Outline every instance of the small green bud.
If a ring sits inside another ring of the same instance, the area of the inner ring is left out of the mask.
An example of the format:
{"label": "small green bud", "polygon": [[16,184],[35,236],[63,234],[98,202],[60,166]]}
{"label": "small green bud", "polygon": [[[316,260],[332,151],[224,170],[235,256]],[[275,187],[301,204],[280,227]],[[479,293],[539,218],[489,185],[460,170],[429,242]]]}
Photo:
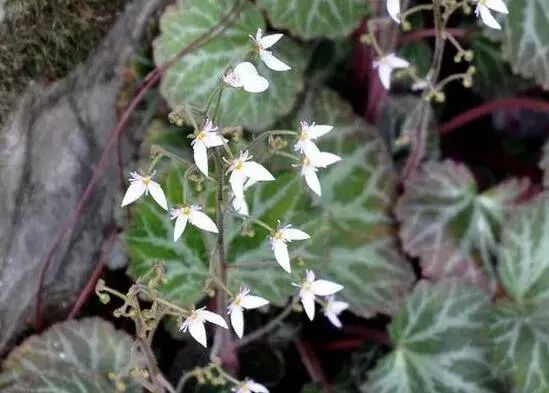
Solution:
{"label": "small green bud", "polygon": [[456,63],[460,63],[462,59],[462,55],[461,52],[459,52],[454,56],[453,61]]}
{"label": "small green bud", "polygon": [[474,56],[474,52],[470,50],[466,50],[468,51],[465,51],[464,56],[465,61],[470,62],[472,61]]}
{"label": "small green bud", "polygon": [[472,86],[472,78],[468,77],[464,77],[466,78],[463,78],[463,86],[467,88],[473,87]]}
{"label": "small green bud", "polygon": [[120,318],[122,315],[122,310],[119,308],[118,308],[113,311],[113,316],[116,318]]}
{"label": "small green bud", "polygon": [[110,298],[109,294],[105,293],[101,293],[100,295],[99,293],[99,298],[100,302],[104,304],[108,304],[110,302]]}
{"label": "small green bud", "polygon": [[412,27],[411,23],[407,21],[403,21],[402,26],[403,31],[406,31],[407,32],[411,30],[412,28]]}
{"label": "small green bud", "polygon": [[439,91],[435,93],[435,101],[439,103],[443,103],[445,100],[445,95],[444,93]]}
{"label": "small green bud", "polygon": [[467,73],[470,75],[474,75],[476,72],[476,67],[472,65],[467,69]]}

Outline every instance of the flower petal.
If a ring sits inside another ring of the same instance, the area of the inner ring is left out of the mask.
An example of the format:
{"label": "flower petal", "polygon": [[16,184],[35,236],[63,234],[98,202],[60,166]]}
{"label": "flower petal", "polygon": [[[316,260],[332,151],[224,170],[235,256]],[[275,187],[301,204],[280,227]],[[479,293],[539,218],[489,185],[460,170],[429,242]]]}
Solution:
{"label": "flower petal", "polygon": [[192,210],[189,217],[189,221],[195,226],[203,230],[211,232],[218,233],[218,228],[214,222],[209,216],[202,212],[198,210]]}
{"label": "flower petal", "polygon": [[386,7],[387,5],[387,10],[390,16],[395,22],[400,24],[399,14],[400,12],[400,0],[387,0]]}
{"label": "flower petal", "polygon": [[206,310],[197,310],[199,317],[207,321],[217,325],[225,328],[228,329],[228,326],[225,320],[219,315],[210,311]]}
{"label": "flower petal", "polygon": [[237,336],[240,338],[243,336],[244,330],[244,320],[242,308],[238,306],[232,306],[231,309],[230,314],[230,318],[231,324]]}
{"label": "flower petal", "polygon": [[233,73],[240,79],[250,75],[257,75],[258,73],[255,67],[252,63],[248,62],[241,62],[234,68]]}
{"label": "flower petal", "polygon": [[262,37],[259,41],[262,47],[266,49],[271,47],[283,37],[283,34],[273,34]]}
{"label": "flower petal", "polygon": [[333,128],[333,126],[327,125],[312,125],[308,127],[309,138],[311,139],[315,139],[330,132]]}
{"label": "flower petal", "polygon": [[242,164],[242,172],[248,177],[255,180],[260,181],[271,181],[275,180],[272,174],[264,167],[256,162],[252,161],[247,161]]}
{"label": "flower petal", "polygon": [[485,6],[497,12],[503,13],[504,14],[508,14],[509,12],[507,7],[504,1],[502,0],[487,0],[485,4]]}
{"label": "flower petal", "polygon": [[277,71],[286,71],[291,70],[291,67],[280,60],[273,55],[270,51],[266,50],[261,50],[259,54],[262,61],[264,62],[266,66],[272,70]]}
{"label": "flower petal", "polygon": [[204,325],[202,321],[198,320],[194,320],[189,323],[189,325],[188,330],[191,336],[199,343],[206,348],[207,348],[207,341],[206,330]]}
{"label": "flower petal", "polygon": [[497,30],[501,30],[501,26],[493,16],[490,11],[487,7],[481,4],[478,5],[478,10],[480,14],[480,17],[482,21],[485,25],[489,27]]}
{"label": "flower petal", "polygon": [[349,303],[342,301],[331,301],[330,305],[331,309],[335,314],[339,314],[345,310],[349,307]]}
{"label": "flower petal", "polygon": [[195,140],[195,143],[193,144],[194,160],[196,165],[201,172],[206,176],[208,176],[208,165],[207,148],[205,144],[200,140]]}
{"label": "flower petal", "polygon": [[261,297],[257,296],[248,295],[244,297],[243,297],[241,301],[241,306],[246,309],[253,309],[265,306],[265,305],[269,304],[269,301]]}
{"label": "flower petal", "polygon": [[130,184],[125,194],[122,202],[121,207],[123,207],[135,201],[141,197],[145,193],[146,187],[144,183],[140,181],[134,181],[130,183]]}
{"label": "flower petal", "polygon": [[378,73],[381,83],[385,89],[389,90],[390,88],[391,77],[392,69],[388,64],[380,64],[378,68]]}
{"label": "flower petal", "polygon": [[272,247],[274,252],[275,258],[278,263],[286,272],[291,273],[290,260],[287,245],[281,240],[274,240]]}
{"label": "flower petal", "polygon": [[256,382],[250,380],[247,384],[249,388],[252,392],[259,393],[269,393],[269,390],[264,386],[263,385]]}
{"label": "flower petal", "polygon": [[214,132],[208,132],[207,134],[206,132],[206,137],[205,141],[206,147],[210,148],[213,147],[221,146],[227,141],[222,136]]}
{"label": "flower petal", "polygon": [[235,197],[236,198],[244,199],[244,183],[246,180],[246,175],[240,171],[236,170],[234,170],[231,174],[229,181],[232,190]]}
{"label": "flower petal", "polygon": [[167,201],[164,193],[160,185],[154,181],[150,181],[148,185],[147,184],[147,188],[153,198],[164,210],[168,210]]}
{"label": "flower petal", "polygon": [[315,295],[309,292],[306,292],[301,294],[301,301],[304,309],[307,315],[311,321],[314,319],[315,311]]}
{"label": "flower petal", "polygon": [[344,289],[342,285],[325,280],[317,280],[311,283],[311,291],[316,295],[322,296],[326,296],[331,295]]}
{"label": "flower petal", "polygon": [[248,216],[249,214],[249,208],[245,198],[238,198],[234,195],[232,199],[232,204],[233,208],[237,214],[239,214],[243,216]]}
{"label": "flower petal", "polygon": [[183,233],[187,223],[188,218],[185,216],[179,215],[176,219],[174,229],[174,242],[178,240],[181,236]]}
{"label": "flower petal", "polygon": [[305,172],[304,177],[306,183],[313,192],[320,197],[321,195],[321,187],[316,171],[312,170],[309,170]]}
{"label": "flower petal", "polygon": [[315,155],[311,158],[311,163],[314,167],[318,167],[325,168],[328,166],[333,164],[341,160],[341,157],[338,156],[334,154],[327,152],[319,152],[319,153]]}
{"label": "flower petal", "polygon": [[340,328],[342,327],[342,324],[337,315],[338,314],[336,314],[332,312],[325,312],[324,314],[335,327]]}
{"label": "flower petal", "polygon": [[396,56],[397,55],[391,54],[387,56],[387,60],[389,65],[392,69],[401,68],[408,68],[411,64],[406,60]]}
{"label": "flower petal", "polygon": [[269,88],[269,83],[267,79],[259,75],[251,76],[249,75],[243,78],[243,89],[250,93],[260,93],[265,91]]}
{"label": "flower petal", "polygon": [[292,240],[302,240],[309,239],[310,235],[299,229],[293,228],[282,228],[284,229],[280,229],[280,231],[285,239]]}

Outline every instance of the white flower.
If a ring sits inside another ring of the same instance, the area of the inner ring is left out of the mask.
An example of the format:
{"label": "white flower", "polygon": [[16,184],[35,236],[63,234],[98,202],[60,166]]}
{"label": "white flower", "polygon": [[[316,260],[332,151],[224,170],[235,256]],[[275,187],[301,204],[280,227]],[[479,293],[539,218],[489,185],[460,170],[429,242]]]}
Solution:
{"label": "white flower", "polygon": [[390,89],[391,78],[391,74],[394,69],[402,68],[406,68],[410,66],[409,62],[396,56],[393,52],[390,54],[386,55],[373,62],[373,66],[378,69],[379,78],[382,84],[387,90]]}
{"label": "white flower", "polygon": [[270,243],[276,259],[280,266],[289,273],[291,272],[290,261],[287,243],[293,240],[305,240],[311,238],[308,234],[298,229],[291,228],[291,224],[286,226],[279,228],[273,235],[269,237]]}
{"label": "white flower", "polygon": [[304,154],[309,157],[313,157],[315,155],[319,153],[319,149],[313,141],[319,137],[326,134],[332,130],[334,126],[324,125],[317,125],[313,122],[310,126],[306,121],[301,121],[300,124],[301,129],[298,138],[298,140],[294,146],[294,150],[298,151]]}
{"label": "white flower", "polygon": [[[249,208],[244,195],[238,197],[231,191],[229,198],[232,200],[232,204],[233,208],[237,214],[244,216],[249,216]],[[258,181],[249,178],[245,183],[243,187],[244,192],[251,186]]]}
{"label": "white flower", "polygon": [[399,16],[400,12],[400,0],[387,0],[386,4],[387,10],[390,16],[395,22],[400,24],[400,20]]}
{"label": "white flower", "polygon": [[206,176],[208,176],[208,164],[207,149],[209,148],[223,145],[223,144],[228,141],[219,134],[215,132],[219,127],[214,127],[212,121],[207,118],[204,126],[191,143],[194,153],[194,161],[200,171]]}
{"label": "white flower", "polygon": [[230,315],[231,325],[239,338],[243,337],[244,326],[243,310],[255,309],[266,305],[270,302],[262,297],[249,295],[250,291],[248,288],[241,288],[239,293],[228,307],[228,314]]}
{"label": "white flower", "polygon": [[249,62],[240,62],[234,69],[223,76],[223,81],[228,85],[235,88],[241,88],[247,92],[252,93],[259,93],[268,89],[269,83],[267,79],[259,75],[254,65]]}
{"label": "white flower", "polygon": [[481,18],[482,22],[487,26],[494,29],[501,30],[501,26],[493,16],[491,13],[490,9],[504,14],[508,14],[509,12],[507,7],[503,0],[477,0],[477,5],[475,11],[475,15]]}
{"label": "white flower", "polygon": [[273,55],[271,51],[267,50],[282,38],[283,34],[276,34],[268,35],[263,37],[262,29],[257,29],[256,35],[255,37],[251,35],[249,37],[253,40],[254,48],[258,53],[261,59],[266,66],[272,70],[277,71],[287,71],[292,68],[286,64]]}
{"label": "white flower", "polygon": [[269,171],[261,165],[254,161],[250,161],[253,156],[249,155],[248,151],[240,152],[239,157],[232,160],[227,172],[232,172],[229,181],[235,198],[244,199],[244,184],[248,179],[252,179],[256,181],[273,181],[275,179]]}
{"label": "white flower", "polygon": [[269,393],[269,390],[264,386],[250,379],[248,379],[243,382],[236,387],[237,388],[232,388],[232,391],[236,393]]}
{"label": "white flower", "polygon": [[135,172],[130,172],[130,184],[124,196],[121,206],[121,208],[135,201],[144,194],[148,194],[150,193],[153,198],[164,210],[168,209],[165,195],[160,185],[151,179],[156,172],[148,176],[143,176]]}
{"label": "white flower", "polygon": [[185,206],[170,210],[171,220],[176,219],[175,223],[173,240],[176,241],[180,238],[185,228],[188,221],[193,225],[203,230],[218,233],[218,228],[211,218],[202,212],[200,206],[196,205],[189,206]]}
{"label": "white flower", "polygon": [[300,287],[299,295],[305,311],[310,320],[314,320],[315,308],[315,296],[326,296],[331,295],[342,290],[344,286],[325,280],[315,280],[315,274],[310,270],[306,270],[306,280],[300,285],[293,283],[294,286]]}
{"label": "white flower", "polygon": [[315,155],[314,160],[306,156],[303,161],[301,169],[301,174],[304,178],[306,183],[313,192],[319,196],[321,196],[321,188],[320,183],[318,177],[316,173],[319,168],[324,168],[337,162],[341,160],[341,158],[334,154],[326,152],[320,152]]}
{"label": "white flower", "polygon": [[187,319],[183,323],[180,328],[181,331],[186,332],[188,331],[195,340],[205,347],[207,347],[207,341],[206,332],[204,324],[207,321],[228,329],[227,323],[225,321],[221,316],[212,312],[208,311],[204,307],[197,310],[193,310]]}
{"label": "white flower", "polygon": [[334,295],[326,297],[326,303],[324,307],[324,314],[335,327],[339,328],[343,327],[342,326],[341,322],[338,317],[340,313],[347,309],[350,305],[346,302],[340,301],[335,300]]}

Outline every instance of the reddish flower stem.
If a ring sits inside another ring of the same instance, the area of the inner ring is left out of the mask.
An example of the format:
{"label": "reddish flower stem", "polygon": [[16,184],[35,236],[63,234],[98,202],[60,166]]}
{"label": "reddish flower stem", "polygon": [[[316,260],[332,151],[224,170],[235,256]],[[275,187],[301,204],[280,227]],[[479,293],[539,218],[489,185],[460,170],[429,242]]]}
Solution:
{"label": "reddish flower stem", "polygon": [[[426,38],[436,37],[436,30],[433,28],[423,28],[425,29],[420,29],[401,35],[398,39],[399,44],[409,42],[420,40]],[[470,34],[472,30],[468,29],[458,28],[446,28],[445,31],[456,38],[460,39],[464,39]]]}
{"label": "reddish flower stem", "polygon": [[298,339],[294,340],[297,349],[299,353],[303,364],[306,368],[313,382],[317,382],[323,384],[325,393],[331,393],[333,389],[328,382],[320,363],[318,359],[313,350],[312,346],[308,342]]}

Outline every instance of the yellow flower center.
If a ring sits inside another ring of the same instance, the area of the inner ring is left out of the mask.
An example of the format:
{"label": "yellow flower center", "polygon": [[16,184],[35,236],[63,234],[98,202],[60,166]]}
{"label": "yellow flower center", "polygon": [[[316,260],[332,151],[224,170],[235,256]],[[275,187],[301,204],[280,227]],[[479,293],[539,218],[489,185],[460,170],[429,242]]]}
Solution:
{"label": "yellow flower center", "polygon": [[189,316],[189,319],[193,320],[197,320],[198,318],[198,314],[197,312],[193,310]]}
{"label": "yellow flower center", "polygon": [[299,140],[304,141],[309,139],[309,134],[308,130],[304,129],[305,130],[302,130],[299,136]]}
{"label": "yellow flower center", "polygon": [[305,281],[302,286],[302,289],[308,291],[310,291],[312,288],[312,283],[308,281]]}
{"label": "yellow flower center", "polygon": [[190,207],[183,207],[181,210],[181,214],[186,216],[190,215],[191,210]]}
{"label": "yellow flower center", "polygon": [[206,133],[205,131],[201,131],[196,137],[196,139],[200,140],[204,140],[206,137]]}
{"label": "yellow flower center", "polygon": [[273,238],[277,240],[283,240],[283,235],[281,231],[278,231],[274,233]]}
{"label": "yellow flower center", "polygon": [[151,181],[150,175],[149,177],[144,177],[142,178],[142,182],[146,185],[148,185]]}
{"label": "yellow flower center", "polygon": [[243,164],[242,160],[237,160],[237,161],[234,165],[234,169],[237,170],[241,170],[243,165]]}
{"label": "yellow flower center", "polygon": [[307,166],[306,167],[311,165],[311,161],[309,157],[305,157],[303,161],[303,166]]}
{"label": "yellow flower center", "polygon": [[240,306],[242,301],[242,297],[238,295],[239,296],[236,296],[233,302],[234,305],[239,306]]}

